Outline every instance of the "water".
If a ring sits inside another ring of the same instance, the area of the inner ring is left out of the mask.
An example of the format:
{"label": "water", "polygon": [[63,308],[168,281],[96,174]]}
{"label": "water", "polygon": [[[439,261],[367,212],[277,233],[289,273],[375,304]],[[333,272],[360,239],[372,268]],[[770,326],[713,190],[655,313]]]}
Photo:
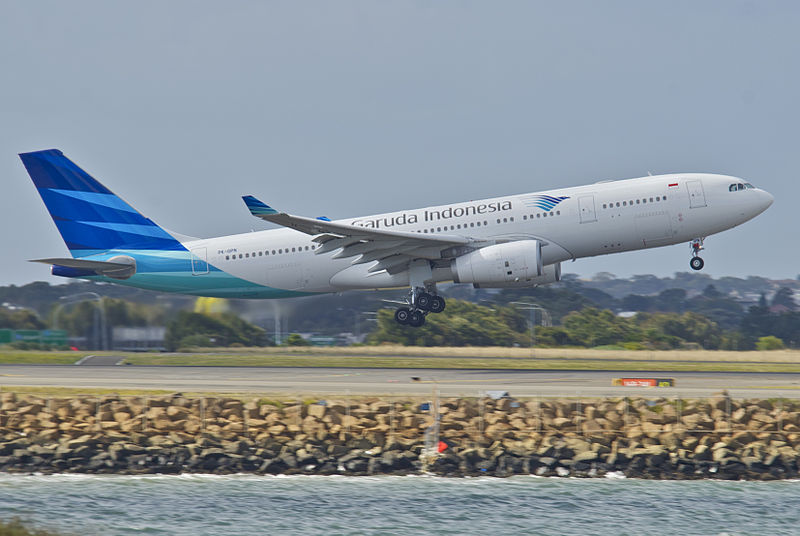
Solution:
{"label": "water", "polygon": [[207,475],[159,476],[0,475],[0,520],[20,516],[40,526],[77,534],[118,535],[335,535],[448,535],[475,534],[600,535],[800,535],[800,481],[756,482],[689,481],[652,481],[621,479],[567,479],[530,477],[457,479],[423,477],[217,476]]}

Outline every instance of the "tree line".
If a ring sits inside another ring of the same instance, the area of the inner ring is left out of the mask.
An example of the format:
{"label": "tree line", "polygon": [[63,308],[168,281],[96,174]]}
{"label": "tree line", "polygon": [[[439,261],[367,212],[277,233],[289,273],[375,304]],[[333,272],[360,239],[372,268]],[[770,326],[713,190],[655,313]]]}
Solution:
{"label": "tree line", "polygon": [[[370,333],[366,342],[432,346],[445,345],[458,346],[473,345],[526,346],[531,344],[529,313],[511,304],[519,301],[536,302],[547,309],[553,326],[537,326],[535,335],[538,346],[617,347],[636,349],[691,348],[749,350],[761,347],[800,347],[800,311],[794,301],[792,288],[782,287],[750,306],[711,284],[692,294],[681,288],[666,288],[653,295],[629,294],[618,298],[599,288],[569,277],[563,283],[534,289],[491,291],[463,286],[443,287],[449,305],[442,315],[429,315],[425,327],[413,331],[394,323],[391,310],[381,308],[383,299],[397,296],[396,291],[353,293],[292,300],[281,305],[289,313],[292,330],[316,334]],[[192,298],[136,291],[126,298],[110,297],[66,305],[58,299],[59,287],[38,283],[22,287],[0,287],[0,296],[13,294],[25,304],[25,296],[43,309],[0,307],[0,329],[66,329],[72,336],[95,337],[97,329],[106,329],[108,337],[113,326],[167,326],[166,347],[171,350],[200,346],[257,346],[273,344],[269,333],[256,324],[267,325],[253,312],[269,308],[266,301],[227,300],[223,311],[203,306],[192,312],[186,311],[200,304]],[[97,293],[106,290],[120,291],[118,286],[80,283],[79,290]],[[655,285],[651,277],[639,276],[638,286]],[[97,307],[104,311],[104,324],[98,328]],[[295,335],[288,341],[292,344],[307,344],[303,338]],[[41,294],[51,300],[49,307],[42,306]],[[749,282],[758,289],[759,281]]]}

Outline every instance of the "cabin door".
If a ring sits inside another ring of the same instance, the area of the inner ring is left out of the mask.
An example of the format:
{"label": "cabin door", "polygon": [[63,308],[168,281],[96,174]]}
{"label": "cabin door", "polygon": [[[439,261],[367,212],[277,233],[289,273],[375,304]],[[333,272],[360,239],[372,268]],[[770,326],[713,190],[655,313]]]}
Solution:
{"label": "cabin door", "polygon": [[690,204],[690,208],[698,208],[707,206],[706,200],[701,180],[688,180],[686,183],[688,191]]}
{"label": "cabin door", "polygon": [[594,195],[586,195],[578,198],[580,217],[580,223],[588,223],[597,221],[595,207],[595,199]]}

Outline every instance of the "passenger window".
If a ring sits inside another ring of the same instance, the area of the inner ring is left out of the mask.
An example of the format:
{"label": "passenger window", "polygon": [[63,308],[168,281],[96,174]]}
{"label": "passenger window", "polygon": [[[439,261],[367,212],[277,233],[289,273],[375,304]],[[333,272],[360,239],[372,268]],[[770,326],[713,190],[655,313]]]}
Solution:
{"label": "passenger window", "polygon": [[554,216],[554,212],[550,212],[550,215],[551,217]]}
{"label": "passenger window", "polygon": [[657,203],[658,202],[660,201],[660,197],[657,196],[656,199]]}
{"label": "passenger window", "polygon": [[649,199],[651,203],[655,201],[653,199],[651,196]]}
{"label": "passenger window", "polygon": [[667,197],[666,196],[662,196],[662,201],[666,201],[667,199]]}
{"label": "passenger window", "polygon": [[239,254],[239,259],[242,259],[243,257],[243,255],[241,254]]}
{"label": "passenger window", "polygon": [[543,213],[542,216],[543,217],[547,217],[547,213]]}
{"label": "passenger window", "polygon": [[623,206],[626,206],[627,204],[626,200],[625,202],[624,200],[622,203]]}
{"label": "passenger window", "polygon": [[542,217],[541,216],[541,213],[537,213],[536,216],[538,218]]}
{"label": "passenger window", "polygon": [[640,204],[640,200],[638,198],[636,201],[636,204]]}
{"label": "passenger window", "polygon": [[229,260],[229,255],[226,255],[225,259],[228,260]]}

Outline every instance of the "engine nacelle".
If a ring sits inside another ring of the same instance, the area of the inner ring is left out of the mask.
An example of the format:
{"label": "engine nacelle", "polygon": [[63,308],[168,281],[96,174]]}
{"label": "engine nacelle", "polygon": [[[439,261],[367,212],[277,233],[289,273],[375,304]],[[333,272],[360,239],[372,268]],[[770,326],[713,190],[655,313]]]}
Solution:
{"label": "engine nacelle", "polygon": [[522,280],[518,282],[500,283],[485,284],[477,283],[472,284],[476,288],[530,288],[535,286],[557,282],[561,280],[561,263],[554,264],[543,266],[543,275],[527,280]]}
{"label": "engine nacelle", "polygon": [[523,240],[484,247],[454,259],[451,266],[454,281],[458,283],[471,283],[485,287],[513,284],[515,286],[524,286],[525,281],[530,286],[537,284],[531,281],[543,275],[541,242],[537,240]]}

